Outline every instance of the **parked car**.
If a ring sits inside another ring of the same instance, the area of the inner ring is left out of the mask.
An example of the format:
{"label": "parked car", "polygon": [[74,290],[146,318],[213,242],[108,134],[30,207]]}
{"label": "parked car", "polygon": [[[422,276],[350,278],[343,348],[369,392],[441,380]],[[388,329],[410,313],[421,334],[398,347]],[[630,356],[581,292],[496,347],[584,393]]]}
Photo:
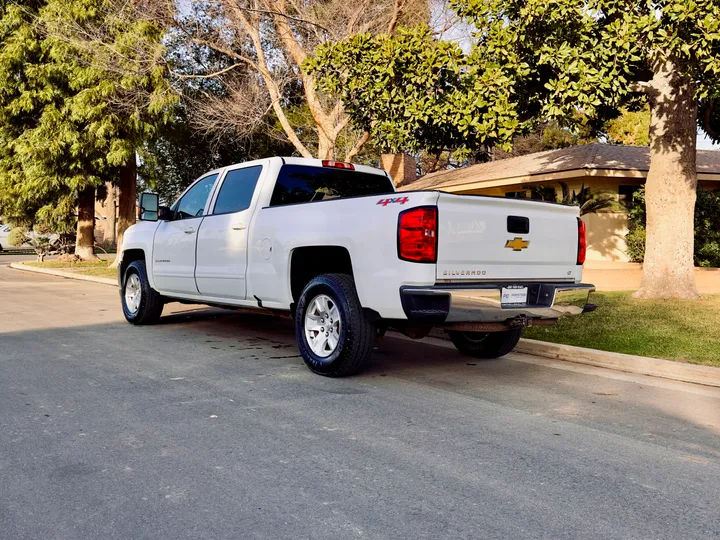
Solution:
{"label": "parked car", "polygon": [[[10,244],[9,239],[10,233],[12,229],[11,225],[6,224],[4,225],[0,225],[0,251],[7,250],[25,250],[32,249],[31,244],[25,243],[21,246],[15,246]],[[59,237],[59,235],[55,233],[49,234],[39,234],[31,231],[27,234],[31,237],[47,236],[50,242],[55,242]]]}
{"label": "parked car", "polygon": [[9,241],[9,237],[11,229],[12,229],[10,225],[4,224],[6,225],[0,225],[0,251],[6,250],[10,250],[19,249],[19,248],[10,245]]}
{"label": "parked car", "polygon": [[588,297],[594,286],[580,283],[586,246],[585,227],[576,208],[552,203],[424,191],[396,193],[392,180],[384,171],[364,166],[325,160],[277,157],[231,166],[207,173],[190,186],[170,208],[159,207],[157,196],[146,192],[140,196],[141,221],[125,232],[118,265],[121,302],[126,320],[133,324],[156,323],[167,301],[200,303],[293,316],[300,353],[310,370],[326,376],[350,375],[365,365],[377,336],[392,327],[414,338],[425,337],[434,326],[444,329],[461,352],[480,358],[502,357],[515,347],[525,326],[554,323],[562,315],[577,315],[588,309]]}

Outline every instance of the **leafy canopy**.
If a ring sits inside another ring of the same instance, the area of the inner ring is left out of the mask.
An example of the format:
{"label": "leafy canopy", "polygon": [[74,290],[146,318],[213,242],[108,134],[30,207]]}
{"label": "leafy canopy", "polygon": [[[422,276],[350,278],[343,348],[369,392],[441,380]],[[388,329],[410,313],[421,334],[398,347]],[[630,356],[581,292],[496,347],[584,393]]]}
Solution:
{"label": "leafy canopy", "polygon": [[599,131],[607,121],[619,115],[621,106],[635,111],[643,106],[639,93],[648,89],[640,83],[650,80],[656,64],[671,58],[685,76],[694,81],[701,110],[700,125],[712,136],[717,137],[715,101],[720,99],[720,4],[714,0],[668,0],[662,1],[594,0],[451,0],[450,5],[474,30],[474,43],[466,53],[458,46],[435,39],[425,25],[401,30],[393,36],[361,35],[319,47],[307,65],[322,90],[341,96],[353,121],[370,130],[380,146],[389,151],[457,147],[470,151],[479,145],[508,147],[516,133],[528,131],[535,122],[554,118],[566,127],[581,124]]}
{"label": "leafy canopy", "polygon": [[122,4],[107,0],[50,0],[33,8],[27,4],[12,1],[0,9],[0,213],[18,223],[46,222],[60,230],[70,228],[77,193],[88,187],[95,187],[117,177],[118,168],[134,156],[137,145],[152,135],[157,125],[163,122],[176,99],[158,60],[162,51],[162,31],[152,23],[122,11]]}

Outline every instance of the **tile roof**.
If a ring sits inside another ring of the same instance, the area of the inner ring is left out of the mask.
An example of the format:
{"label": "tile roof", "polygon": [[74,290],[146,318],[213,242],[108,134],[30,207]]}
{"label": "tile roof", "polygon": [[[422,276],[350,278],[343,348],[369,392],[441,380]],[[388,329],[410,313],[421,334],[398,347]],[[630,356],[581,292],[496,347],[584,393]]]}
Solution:
{"label": "tile roof", "polygon": [[[399,189],[402,190],[428,190],[441,189],[473,183],[517,177],[523,177],[582,169],[600,169],[645,171],[649,170],[649,148],[645,146],[614,145],[602,143],[589,144],[529,154],[512,158],[474,165],[469,167],[452,170],[441,171],[427,175]],[[720,174],[720,151],[712,150],[698,150],[697,155],[697,173]]]}

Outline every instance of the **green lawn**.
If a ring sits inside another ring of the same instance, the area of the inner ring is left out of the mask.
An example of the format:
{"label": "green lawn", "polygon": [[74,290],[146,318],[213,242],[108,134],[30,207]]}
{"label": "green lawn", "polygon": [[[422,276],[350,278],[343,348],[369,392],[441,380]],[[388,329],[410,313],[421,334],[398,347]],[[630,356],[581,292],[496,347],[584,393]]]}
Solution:
{"label": "green lawn", "polygon": [[630,292],[593,293],[590,301],[598,306],[596,312],[561,319],[556,326],[531,328],[523,332],[523,337],[539,340],[630,354],[669,359],[698,364],[720,366],[720,295],[706,296],[696,302],[641,300],[632,299]]}
{"label": "green lawn", "polygon": [[41,262],[24,262],[25,265],[38,267],[55,269],[78,274],[93,276],[110,278],[115,279],[117,276],[117,269],[107,267],[112,263],[112,258],[107,260],[89,261],[81,261],[69,266],[68,263],[52,260]]}

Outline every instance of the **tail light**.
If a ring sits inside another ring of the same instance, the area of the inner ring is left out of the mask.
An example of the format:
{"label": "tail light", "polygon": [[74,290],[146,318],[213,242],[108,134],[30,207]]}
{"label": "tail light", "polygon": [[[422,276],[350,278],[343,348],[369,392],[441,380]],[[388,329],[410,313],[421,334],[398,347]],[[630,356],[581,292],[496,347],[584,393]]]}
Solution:
{"label": "tail light", "polygon": [[354,165],[350,163],[330,160],[322,160],[322,166],[325,167],[344,169],[350,170],[354,170]]}
{"label": "tail light", "polygon": [[587,244],[586,231],[586,225],[579,216],[577,219],[578,225],[578,238],[577,261],[576,265],[580,265],[584,264],[586,257]]}
{"label": "tail light", "polygon": [[398,219],[398,257],[403,260],[414,262],[433,263],[437,262],[437,240],[438,218],[437,206],[423,206],[414,208],[401,212]]}

